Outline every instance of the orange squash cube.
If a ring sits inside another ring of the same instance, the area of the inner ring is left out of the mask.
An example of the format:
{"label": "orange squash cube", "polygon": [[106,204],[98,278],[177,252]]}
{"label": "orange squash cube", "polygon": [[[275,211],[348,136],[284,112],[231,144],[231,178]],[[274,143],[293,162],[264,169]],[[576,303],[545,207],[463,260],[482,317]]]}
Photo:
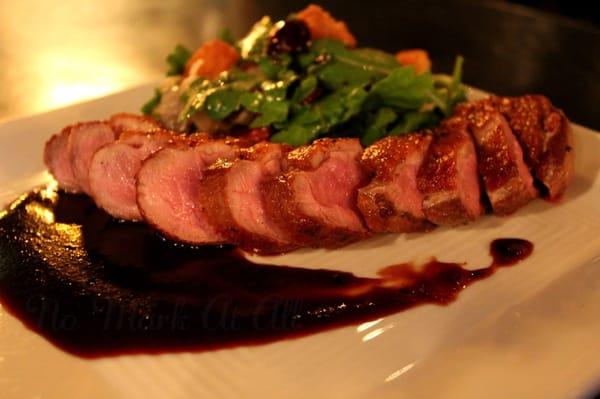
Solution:
{"label": "orange squash cube", "polygon": [[341,41],[348,47],[356,47],[356,40],[347,27],[345,22],[334,19],[329,13],[319,6],[311,4],[303,10],[297,13],[296,17],[304,22],[308,26],[312,39],[327,38],[336,39]]}
{"label": "orange squash cube", "polygon": [[240,57],[237,50],[232,46],[221,40],[215,39],[204,43],[200,48],[198,48],[188,61],[185,67],[184,76],[190,76],[188,75],[203,77],[209,79],[215,79],[220,73],[228,70],[236,64]]}
{"label": "orange squash cube", "polygon": [[431,62],[429,58],[428,54],[425,50],[419,49],[413,49],[409,50],[403,50],[398,52],[395,56],[397,60],[400,64],[404,66],[413,65],[416,73],[422,73],[431,69]]}

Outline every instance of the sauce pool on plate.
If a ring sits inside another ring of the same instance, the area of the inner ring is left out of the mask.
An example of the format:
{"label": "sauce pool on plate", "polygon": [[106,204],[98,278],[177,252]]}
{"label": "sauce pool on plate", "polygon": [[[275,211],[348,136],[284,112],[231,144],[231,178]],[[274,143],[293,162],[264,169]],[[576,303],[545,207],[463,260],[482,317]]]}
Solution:
{"label": "sauce pool on plate", "polygon": [[95,357],[131,353],[156,353],[211,349],[269,342],[369,320],[424,304],[449,304],[468,285],[491,275],[500,267],[513,265],[532,254],[533,244],[519,238],[496,239],[490,245],[493,264],[476,270],[467,270],[462,264],[441,262],[434,259],[417,268],[412,264],[392,265],[381,270],[378,278],[359,277],[347,272],[254,263],[233,247],[189,247],[165,240],[145,224],[116,221],[95,206],[89,198],[45,189],[28,194],[13,204],[0,220],[0,302],[30,328],[64,350],[83,357]]}

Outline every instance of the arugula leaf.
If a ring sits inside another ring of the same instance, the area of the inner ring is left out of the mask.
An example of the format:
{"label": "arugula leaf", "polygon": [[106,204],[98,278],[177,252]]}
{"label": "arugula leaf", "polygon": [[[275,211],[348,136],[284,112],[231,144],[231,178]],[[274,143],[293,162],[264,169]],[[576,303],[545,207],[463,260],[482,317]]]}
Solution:
{"label": "arugula leaf", "polygon": [[367,48],[359,49],[349,49],[340,42],[332,39],[321,39],[315,41],[309,53],[300,57],[299,62],[301,66],[307,69],[309,73],[314,73],[327,88],[334,90],[347,85],[365,85],[383,77],[394,69],[400,66],[394,57],[381,51]]}
{"label": "arugula leaf", "polygon": [[240,104],[249,111],[260,115],[249,126],[253,128],[265,126],[273,124],[278,124],[287,120],[289,109],[289,102],[282,98],[269,95],[259,92],[245,92],[240,98]]}
{"label": "arugula leaf", "polygon": [[316,103],[315,107],[322,110],[322,117],[330,127],[335,124],[342,123],[348,120],[359,113],[365,100],[367,97],[367,92],[361,87],[345,87],[325,97]]}
{"label": "arugula leaf", "polygon": [[255,119],[250,126],[253,128],[271,125],[279,125],[287,120],[290,107],[290,103],[287,99],[288,91],[289,86],[298,79],[297,75],[291,70],[282,70],[277,74],[280,79],[275,81],[268,80],[261,83],[260,86],[261,91],[246,95],[242,100],[242,105],[248,110],[259,114],[258,118]]}
{"label": "arugula leaf", "polygon": [[161,89],[155,88],[154,92],[154,96],[144,104],[141,108],[141,112],[146,115],[152,115],[154,111],[154,110],[159,104],[161,100],[162,94],[160,90]]}
{"label": "arugula leaf", "polygon": [[432,78],[430,72],[416,74],[412,66],[395,68],[388,76],[375,83],[369,93],[369,105],[374,108],[386,105],[393,108],[398,111],[417,110],[430,100],[430,95],[434,87]]}
{"label": "arugula leaf", "polygon": [[348,65],[374,73],[382,75],[388,74],[394,69],[400,66],[394,56],[379,50],[370,48],[349,49],[340,41],[333,39],[319,39],[314,41],[308,53],[299,56],[299,62],[302,67],[306,69],[319,58],[331,58]]}
{"label": "arugula leaf", "polygon": [[269,57],[263,57],[258,60],[258,64],[260,69],[265,76],[269,79],[274,80],[278,78],[282,74],[288,72],[292,72],[288,68],[291,61],[291,57],[287,54],[280,54],[277,59],[273,59]]}
{"label": "arugula leaf", "polygon": [[316,77],[312,75],[310,75],[303,79],[302,79],[300,83],[294,92],[292,96],[292,102],[296,103],[298,104],[302,102],[317,89],[318,85],[318,81]]}
{"label": "arugula leaf", "polygon": [[345,87],[326,96],[312,104],[302,107],[300,111],[292,118],[287,126],[283,127],[281,131],[271,136],[271,140],[277,142],[283,142],[295,145],[299,145],[306,144],[323,134],[327,132],[336,125],[342,124],[359,113],[367,96],[367,92],[360,86],[358,87]]}
{"label": "arugula leaf", "polygon": [[397,119],[398,115],[393,109],[385,107],[379,109],[376,113],[368,118],[367,127],[365,133],[361,138],[361,142],[364,146],[368,146],[387,135],[387,127]]}
{"label": "arugula leaf", "polygon": [[393,69],[401,66],[395,56],[380,50],[371,48],[358,48],[352,50],[353,57],[355,62],[363,63],[372,69],[376,69],[382,73],[389,73]]}
{"label": "arugula leaf", "polygon": [[[276,132],[270,140],[297,145],[306,144],[321,136],[359,136],[363,144],[368,145],[388,135],[396,135],[432,126],[453,112],[454,106],[465,99],[465,90],[461,83],[463,57],[457,57],[452,77],[441,77],[428,72],[417,74],[412,66],[402,67],[392,54],[370,48],[349,49],[342,42],[332,39],[313,40],[305,51],[298,53],[267,54],[270,40],[269,36],[281,23],[273,23],[269,17],[263,17],[237,45],[241,55],[241,63],[213,80],[198,79],[180,96],[184,106],[179,116],[179,122],[184,122],[196,112],[204,112],[210,119],[223,120],[243,109],[255,115],[249,127],[269,126]],[[168,58],[170,74],[182,73],[191,53],[179,45]],[[152,100],[143,107],[150,114],[160,101],[158,91]],[[220,38],[230,43],[234,42],[231,33],[224,29]],[[318,98],[313,94],[318,90]]]}
{"label": "arugula leaf", "polygon": [[253,92],[244,92],[240,97],[240,104],[246,109],[251,112],[258,113],[264,96],[259,92],[255,91]]}
{"label": "arugula leaf", "polygon": [[447,76],[436,76],[434,80],[436,87],[437,88],[430,93],[430,97],[433,102],[441,111],[446,116],[450,116],[452,113],[455,105],[466,100],[466,94],[465,89],[461,82],[462,72],[463,57],[459,56],[455,59],[455,63],[452,77],[448,80]]}
{"label": "arugula leaf", "polygon": [[285,99],[287,95],[287,89],[292,83],[298,79],[298,76],[293,71],[289,70],[285,70],[278,74],[278,80],[267,80],[261,83],[260,86],[261,90],[268,96],[274,97],[280,100]]}
{"label": "arugula leaf", "polygon": [[240,96],[245,92],[229,88],[225,88],[221,90],[217,90],[206,96],[204,103],[202,108],[210,118],[218,120],[224,119],[239,109],[240,103]]}
{"label": "arugula leaf", "polygon": [[[201,110],[207,111],[206,102],[209,97],[218,92],[229,90],[248,91],[255,88],[262,80],[261,75],[255,73],[245,72],[234,69],[227,72],[222,73],[218,79],[212,80],[208,80],[200,78],[193,82],[185,93],[182,94],[182,100],[185,104],[180,114],[178,119],[180,123],[186,122],[192,115]],[[209,105],[212,109],[208,112],[214,112],[215,117],[225,117],[237,108],[235,95],[231,93],[215,94]]]}
{"label": "arugula leaf", "polygon": [[181,75],[184,71],[186,63],[187,63],[191,56],[191,51],[181,45],[177,45],[173,51],[165,58],[169,68],[167,72],[167,76]]}
{"label": "arugula leaf", "polygon": [[265,100],[261,102],[257,112],[261,115],[253,121],[250,126],[252,128],[262,127],[287,121],[289,109],[289,102],[284,100],[274,101]]}
{"label": "arugula leaf", "polygon": [[374,75],[368,71],[355,66],[334,60],[329,63],[319,70],[316,74],[319,80],[323,83],[325,87],[331,90],[336,90],[345,86],[354,86],[358,85],[363,86],[376,79]]}
{"label": "arugula leaf", "polygon": [[434,126],[441,120],[436,113],[432,110],[428,111],[422,112],[417,111],[409,112],[403,115],[400,121],[390,129],[388,135],[399,135]]}
{"label": "arugula leaf", "polygon": [[455,61],[455,64],[453,70],[452,80],[449,87],[449,97],[452,98],[462,100],[460,99],[465,99],[465,92],[464,88],[461,83],[462,79],[462,68],[464,60],[463,56],[458,56]]}

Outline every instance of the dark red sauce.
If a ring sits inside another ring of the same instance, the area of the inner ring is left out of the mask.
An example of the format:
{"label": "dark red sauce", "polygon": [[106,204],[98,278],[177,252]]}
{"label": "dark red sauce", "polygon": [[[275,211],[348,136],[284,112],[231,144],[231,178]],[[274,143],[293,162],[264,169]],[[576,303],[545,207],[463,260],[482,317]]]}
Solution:
{"label": "dark red sauce", "polygon": [[382,270],[379,278],[362,278],[346,272],[257,264],[248,260],[234,248],[182,246],[163,239],[144,224],[117,222],[100,210],[87,197],[62,193],[56,196],[42,192],[31,194],[15,204],[0,221],[0,299],[7,309],[34,330],[62,349],[81,356],[92,357],[128,353],[148,353],[184,350],[203,350],[238,345],[257,344],[364,321],[427,303],[443,305],[453,301],[461,290],[470,284],[491,275],[497,268],[514,264],[530,255],[534,245],[522,239],[498,239],[490,245],[494,260],[491,266],[471,271],[456,263],[446,263],[433,260],[417,270],[412,264],[393,265]]}

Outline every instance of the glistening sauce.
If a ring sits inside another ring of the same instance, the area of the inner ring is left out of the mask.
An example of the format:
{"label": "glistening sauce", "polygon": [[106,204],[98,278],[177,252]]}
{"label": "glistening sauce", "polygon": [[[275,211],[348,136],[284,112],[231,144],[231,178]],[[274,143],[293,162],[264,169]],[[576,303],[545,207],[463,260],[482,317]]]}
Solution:
{"label": "glistening sauce", "polygon": [[345,272],[252,263],[234,248],[198,248],[180,245],[164,240],[144,224],[117,222],[97,208],[88,197],[42,190],[28,195],[13,205],[0,221],[0,299],[7,309],[35,331],[66,351],[87,357],[129,353],[163,352],[181,350],[203,350],[243,344],[261,343],[372,319],[427,303],[443,305],[453,301],[463,288],[494,273],[497,268],[514,264],[530,255],[534,245],[522,239],[500,239],[492,242],[490,248],[494,260],[491,266],[471,271],[456,263],[446,263],[433,260],[417,269],[411,264],[393,265],[382,270],[379,278],[364,278]]}

